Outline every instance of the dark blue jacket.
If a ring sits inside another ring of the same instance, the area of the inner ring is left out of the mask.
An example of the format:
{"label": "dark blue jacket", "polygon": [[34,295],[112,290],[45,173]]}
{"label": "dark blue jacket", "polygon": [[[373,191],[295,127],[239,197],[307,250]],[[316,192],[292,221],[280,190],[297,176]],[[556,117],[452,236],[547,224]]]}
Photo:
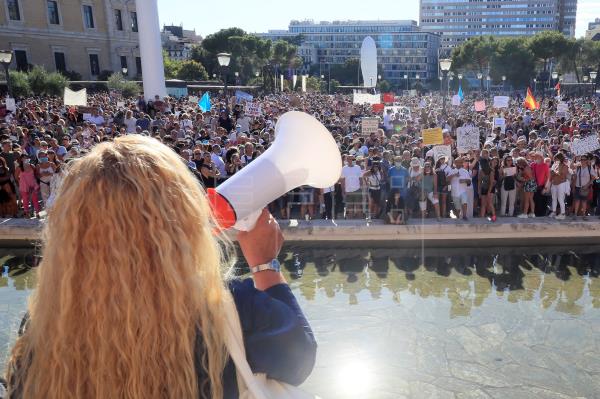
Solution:
{"label": "dark blue jacket", "polygon": [[[285,284],[276,285],[263,292],[255,289],[252,279],[245,280],[233,280],[229,284],[238,312],[243,333],[247,360],[254,373],[266,373],[269,378],[299,386],[309,375],[314,367],[317,345],[312,331],[289,286]],[[223,372],[224,399],[235,399],[239,397],[235,366],[230,358]],[[206,380],[207,376],[200,363],[204,349],[200,332],[195,349],[199,388]]]}

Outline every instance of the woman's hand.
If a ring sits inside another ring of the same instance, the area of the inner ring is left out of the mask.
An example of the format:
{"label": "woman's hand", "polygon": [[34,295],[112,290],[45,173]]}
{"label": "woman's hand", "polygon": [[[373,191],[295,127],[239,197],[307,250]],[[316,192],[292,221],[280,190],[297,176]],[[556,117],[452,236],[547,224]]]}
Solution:
{"label": "woman's hand", "polygon": [[249,266],[253,267],[270,262],[277,257],[282,247],[284,240],[283,235],[275,218],[265,208],[258,219],[255,228],[248,232],[240,231],[236,237],[246,260]]}

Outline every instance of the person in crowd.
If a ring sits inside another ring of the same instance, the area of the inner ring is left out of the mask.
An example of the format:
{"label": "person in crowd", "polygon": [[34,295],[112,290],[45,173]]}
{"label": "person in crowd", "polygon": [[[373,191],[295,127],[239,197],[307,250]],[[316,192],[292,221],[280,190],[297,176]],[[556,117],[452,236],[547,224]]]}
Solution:
{"label": "person in crowd", "polygon": [[480,158],[480,169],[478,175],[478,196],[480,199],[480,217],[482,218],[486,217],[488,213],[490,213],[492,222],[496,222],[496,214],[493,202],[493,197],[495,193],[496,182],[495,177],[495,171],[492,167],[489,158]]}
{"label": "person in crowd", "polygon": [[408,202],[407,207],[408,211],[406,215],[407,219],[408,218],[412,217],[412,214],[419,205],[419,202],[426,200],[423,196],[423,189],[422,185],[423,181],[423,171],[420,160],[416,157],[412,157],[410,164],[409,172],[408,191]]}
{"label": "person in crowd", "polygon": [[301,385],[314,367],[317,345],[309,324],[276,264],[284,239],[277,222],[264,210],[253,231],[238,233],[237,240],[252,273],[252,279],[240,280],[223,276],[228,244],[215,234],[215,225],[206,196],[178,155],[156,140],[133,134],[99,145],[70,168],[48,217],[37,285],[9,361],[7,381],[9,398],[65,398],[239,398],[236,369],[229,354],[227,337],[232,329],[229,316],[239,319],[247,360],[253,372],[293,385]]}
{"label": "person in crowd", "polygon": [[584,220],[588,220],[587,209],[588,202],[592,200],[592,186],[594,181],[597,177],[595,168],[591,166],[588,155],[582,155],[579,160],[579,164],[577,164],[572,177],[572,182],[571,186],[574,188],[574,192],[573,196],[574,200],[573,207],[573,219],[576,219],[580,212]]}
{"label": "person in crowd", "polygon": [[129,110],[125,113],[125,117],[123,121],[123,125],[124,125],[126,129],[126,133],[132,134],[131,133],[136,133],[137,120],[133,115],[133,111]]}
{"label": "person in crowd", "polygon": [[50,185],[51,181],[56,169],[56,165],[50,162],[47,152],[41,150],[38,154],[38,164],[36,165],[36,169],[35,174],[38,178],[40,186],[40,190],[41,198],[45,207],[51,192]]}
{"label": "person in crowd", "polygon": [[[402,157],[397,155],[394,159],[394,166],[390,168],[388,172],[389,180],[389,186],[391,191],[395,190],[400,193],[402,197],[404,206],[407,206],[406,201],[408,192],[409,174],[408,170],[402,166]],[[406,208],[403,213],[404,220],[406,221]]]}
{"label": "person in crowd", "polygon": [[544,161],[544,154],[540,151],[536,151],[533,155],[534,162],[531,163],[531,167],[536,181],[537,188],[534,194],[534,212],[535,216],[540,217],[546,216],[548,207],[547,200],[548,186],[549,188],[550,173],[549,166]]}
{"label": "person in crowd", "polygon": [[438,194],[438,188],[437,186],[438,180],[437,176],[434,172],[431,162],[425,162],[423,169],[422,182],[421,186],[422,190],[421,197],[419,203],[422,218],[426,218],[427,208],[427,200],[434,207],[437,221],[441,221]]}
{"label": "person in crowd", "polygon": [[371,164],[371,168],[366,172],[365,172],[363,176],[366,181],[369,192],[369,213],[373,218],[373,216],[377,217],[380,213],[381,191],[381,186],[383,178],[379,161],[376,161]]}
{"label": "person in crowd", "polygon": [[500,171],[500,187],[501,199],[500,216],[505,216],[512,217],[514,216],[516,196],[516,182],[515,177],[517,169],[513,162],[513,157],[507,153],[504,157]]}
{"label": "person in crowd", "polygon": [[0,156],[0,217],[3,218],[11,217],[13,218],[17,216],[18,209],[17,204],[16,191],[9,168],[4,158]]}
{"label": "person in crowd", "polygon": [[459,157],[454,160],[455,167],[449,172],[448,177],[450,178],[452,199],[454,206],[455,215],[466,221],[468,220],[467,211],[467,187],[472,184],[472,179],[470,173],[464,168],[465,160],[463,157]]}
{"label": "person in crowd", "polygon": [[437,187],[438,197],[440,204],[440,216],[444,218],[448,216],[447,212],[448,192],[449,182],[448,175],[452,168],[448,165],[448,161],[444,155],[437,160],[435,168],[435,172],[437,177]]}
{"label": "person in crowd", "polygon": [[[554,217],[559,220],[564,220],[566,217],[566,207],[565,200],[567,193],[570,189],[569,180],[569,168],[566,163],[566,159],[563,153],[557,153],[554,157],[554,162],[551,169],[551,185],[552,205],[550,217]],[[557,202],[560,207],[560,213],[556,214],[557,206]]]}
{"label": "person in crowd", "polygon": [[519,175],[518,179],[522,184],[523,189],[522,210],[521,214],[518,215],[519,218],[535,218],[533,196],[537,189],[537,183],[532,169],[525,158],[517,158],[517,166]]}
{"label": "person in crowd", "polygon": [[27,217],[31,217],[30,210],[30,204],[32,204],[35,212],[35,216],[39,218],[40,207],[38,195],[39,187],[36,179],[35,168],[31,163],[31,157],[25,153],[20,157],[16,167],[15,177],[18,183],[20,195],[25,216]]}
{"label": "person in crowd", "polygon": [[203,161],[201,167],[199,171],[201,175],[201,179],[202,183],[205,188],[213,188],[217,187],[217,183],[218,179],[221,175],[219,170],[216,166],[212,161],[212,153],[207,151],[203,155]]}
{"label": "person in crowd", "polygon": [[347,165],[343,166],[341,175],[342,189],[345,205],[346,203],[346,218],[352,218],[357,217],[362,213],[363,197],[362,192],[363,172],[360,166],[356,165],[354,156],[348,155],[346,158]]}
{"label": "person in crowd", "polygon": [[392,189],[390,197],[387,203],[386,215],[387,217],[386,222],[390,224],[399,225],[407,223],[404,217],[405,213],[405,208],[404,201],[401,194],[399,189]]}

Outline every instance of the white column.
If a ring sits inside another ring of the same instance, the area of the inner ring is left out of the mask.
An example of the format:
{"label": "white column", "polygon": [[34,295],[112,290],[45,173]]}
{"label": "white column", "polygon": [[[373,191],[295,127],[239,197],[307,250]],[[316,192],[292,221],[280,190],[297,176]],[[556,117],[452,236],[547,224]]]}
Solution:
{"label": "white column", "polygon": [[164,74],[164,69],[158,12],[157,0],[136,0],[136,4],[138,25],[138,34],[142,67],[144,96],[147,100],[154,99],[154,95],[158,95],[162,98],[167,95]]}

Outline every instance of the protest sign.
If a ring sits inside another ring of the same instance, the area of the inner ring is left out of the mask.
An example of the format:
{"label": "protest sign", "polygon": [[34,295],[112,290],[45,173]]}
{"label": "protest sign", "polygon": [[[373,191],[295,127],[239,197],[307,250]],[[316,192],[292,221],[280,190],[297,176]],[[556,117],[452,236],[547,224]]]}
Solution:
{"label": "protest sign", "polygon": [[460,106],[461,102],[461,99],[459,95],[454,95],[452,98],[452,105],[455,106]]}
{"label": "protest sign", "polygon": [[474,103],[475,111],[478,112],[485,112],[486,108],[486,105],[485,100],[480,100],[482,101],[477,101]]}
{"label": "protest sign", "polygon": [[507,96],[494,96],[494,100],[493,105],[494,108],[508,108],[509,106],[509,97]]}
{"label": "protest sign", "polygon": [[396,115],[398,115],[397,119],[400,120],[410,120],[411,118],[411,112],[409,108],[408,107],[400,106],[386,106],[384,110],[384,114],[387,114],[388,110],[392,110],[392,115],[395,119]]}
{"label": "protest sign", "polygon": [[517,169],[516,167],[508,167],[503,169],[505,177],[506,176],[512,176],[516,175]]}
{"label": "protest sign", "polygon": [[501,133],[504,134],[505,132],[506,126],[506,122],[505,118],[494,118],[493,123],[493,129],[495,129],[498,127],[500,127]]}
{"label": "protest sign", "polygon": [[430,145],[443,144],[443,137],[442,128],[433,128],[431,129],[426,129],[422,130],[422,133],[423,145]]}
{"label": "protest sign", "polygon": [[441,157],[445,157],[446,160],[449,161],[451,157],[451,146],[449,145],[439,145],[433,147],[433,149],[434,159],[436,163]]}
{"label": "protest sign", "polygon": [[363,135],[367,136],[373,133],[377,133],[377,132],[379,128],[379,118],[362,118],[361,123],[361,131]]}
{"label": "protest sign", "polygon": [[16,112],[16,103],[14,98],[7,97],[5,100],[5,104],[6,108],[7,111]]}
{"label": "protest sign", "polygon": [[65,87],[64,92],[64,106],[87,106],[87,91],[85,88],[78,91],[74,91],[69,89],[70,88]]}
{"label": "protest sign", "polygon": [[119,108],[123,108],[125,106],[125,102],[123,101],[117,101],[117,107]]}
{"label": "protest sign", "polygon": [[195,105],[198,104],[199,100],[199,97],[195,96],[190,96],[188,99],[188,103]]}
{"label": "protest sign", "polygon": [[593,152],[600,149],[600,143],[597,135],[591,135],[573,142],[571,146],[574,155],[579,156]]}
{"label": "protest sign", "polygon": [[584,104],[582,108],[587,111],[593,110],[591,109],[593,108],[592,104]]}
{"label": "protest sign", "polygon": [[359,93],[355,92],[353,96],[353,103],[356,104],[372,104],[370,105],[382,103],[381,102],[381,97],[380,95],[376,95],[365,93]]}
{"label": "protest sign", "polygon": [[256,117],[262,116],[262,108],[260,103],[256,103],[250,102],[246,104],[245,109],[245,113],[247,116]]}
{"label": "protest sign", "polygon": [[394,93],[384,93],[383,96],[383,103],[393,103],[395,98]]}
{"label": "protest sign", "polygon": [[457,149],[459,154],[464,154],[471,150],[476,150],[480,149],[480,132],[478,127],[468,126],[457,128]]}
{"label": "protest sign", "polygon": [[372,107],[374,113],[380,113],[384,111],[385,105],[383,104],[373,104]]}

